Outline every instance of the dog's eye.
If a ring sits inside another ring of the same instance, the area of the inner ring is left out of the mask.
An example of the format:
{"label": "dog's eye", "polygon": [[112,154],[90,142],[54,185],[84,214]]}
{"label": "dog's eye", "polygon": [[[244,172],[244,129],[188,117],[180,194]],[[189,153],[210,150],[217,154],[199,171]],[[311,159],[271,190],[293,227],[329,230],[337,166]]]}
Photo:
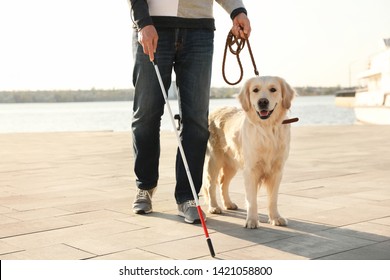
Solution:
{"label": "dog's eye", "polygon": [[271,92],[273,93],[277,91],[277,89],[273,88],[271,88],[270,91]]}
{"label": "dog's eye", "polygon": [[256,93],[260,91],[259,90],[258,88],[254,88],[256,89],[252,89],[254,90],[252,91]]}

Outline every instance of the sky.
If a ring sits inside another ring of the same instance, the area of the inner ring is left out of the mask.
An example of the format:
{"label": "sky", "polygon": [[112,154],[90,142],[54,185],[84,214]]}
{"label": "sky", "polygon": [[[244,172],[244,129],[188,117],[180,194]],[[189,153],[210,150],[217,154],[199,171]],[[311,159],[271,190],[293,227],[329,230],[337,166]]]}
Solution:
{"label": "sky", "polygon": [[[0,90],[20,90],[119,89],[132,87],[132,32],[129,6],[126,0],[0,0]],[[383,39],[390,37],[390,0],[244,0],[252,26],[252,33],[249,39],[260,75],[273,75],[283,77],[294,87],[311,86],[339,86],[346,87],[356,84],[356,74],[366,66],[368,57],[384,49]],[[231,26],[230,16],[215,3],[214,14],[216,19],[215,46],[213,68],[212,86],[228,86],[221,77],[222,57],[226,37]],[[244,67],[244,80],[254,75],[247,48],[240,53]],[[232,80],[238,79],[237,67],[233,57],[229,57],[227,67],[229,71],[227,75]]]}

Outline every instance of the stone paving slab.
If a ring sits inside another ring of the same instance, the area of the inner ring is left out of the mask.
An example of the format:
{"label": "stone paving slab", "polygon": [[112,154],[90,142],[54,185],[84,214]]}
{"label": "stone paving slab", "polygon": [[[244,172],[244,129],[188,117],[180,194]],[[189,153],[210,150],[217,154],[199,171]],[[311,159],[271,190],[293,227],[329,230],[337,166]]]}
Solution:
{"label": "stone paving slab", "polygon": [[[0,259],[94,259],[98,260],[141,259],[161,260],[170,259],[211,259],[201,225],[186,225],[178,215],[173,197],[175,156],[177,145],[174,133],[162,132],[161,137],[162,145],[159,186],[153,201],[154,212],[149,215],[134,215],[130,209],[135,192],[131,136],[129,132],[62,132],[57,133],[26,133],[0,134]],[[272,260],[315,259],[390,259],[390,152],[388,146],[390,135],[390,126],[332,126],[292,127],[292,139],[290,157],[286,165],[279,196],[279,210],[289,221],[288,227],[274,227],[267,223],[266,192],[261,189],[258,198],[261,225],[259,229],[250,230],[243,227],[246,216],[242,173],[238,173],[231,184],[231,197],[239,206],[238,211],[226,211],[221,215],[207,215],[207,225],[218,259],[268,259]]]}

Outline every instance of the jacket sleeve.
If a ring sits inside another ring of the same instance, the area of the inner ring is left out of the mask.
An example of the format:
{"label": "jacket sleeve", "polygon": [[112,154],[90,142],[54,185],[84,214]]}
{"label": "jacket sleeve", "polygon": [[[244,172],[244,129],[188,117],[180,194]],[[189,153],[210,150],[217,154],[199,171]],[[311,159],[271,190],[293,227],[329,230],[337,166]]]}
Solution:
{"label": "jacket sleeve", "polygon": [[231,19],[234,19],[234,17],[241,13],[243,13],[247,14],[247,10],[246,10],[242,0],[216,0],[224,9],[226,11],[230,14]]}
{"label": "jacket sleeve", "polygon": [[153,23],[152,19],[150,16],[149,12],[149,8],[146,0],[128,0],[129,3],[131,8],[132,18],[136,28],[138,29],[142,29],[144,27],[148,25],[152,25]]}

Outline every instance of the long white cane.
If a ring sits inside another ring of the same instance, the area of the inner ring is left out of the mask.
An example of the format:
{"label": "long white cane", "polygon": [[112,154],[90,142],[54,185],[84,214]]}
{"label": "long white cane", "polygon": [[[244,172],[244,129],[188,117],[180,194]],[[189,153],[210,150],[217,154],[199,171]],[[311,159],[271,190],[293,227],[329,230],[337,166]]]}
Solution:
{"label": "long white cane", "polygon": [[202,212],[197,194],[195,188],[189,168],[189,167],[184,151],[180,138],[179,133],[176,128],[174,119],[170,105],[168,100],[168,96],[165,89],[161,76],[157,63],[154,60],[153,63],[159,83],[169,112],[170,117],[176,136],[180,153],[182,158],[183,162],[193,195],[202,226],[204,231],[211,256],[215,258],[215,253],[208,231]]}

